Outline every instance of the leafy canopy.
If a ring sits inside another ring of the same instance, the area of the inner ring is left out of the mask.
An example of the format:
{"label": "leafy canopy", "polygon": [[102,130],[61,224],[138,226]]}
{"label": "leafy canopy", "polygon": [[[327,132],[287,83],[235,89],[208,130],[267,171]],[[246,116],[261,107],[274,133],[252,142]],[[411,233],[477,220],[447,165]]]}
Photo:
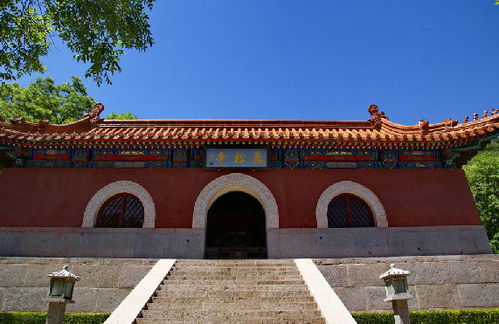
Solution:
{"label": "leafy canopy", "polygon": [[0,0],[0,81],[14,80],[26,74],[30,74],[34,72],[43,72],[47,69],[40,60],[42,56],[47,55],[55,37],[59,37],[70,50],[75,53],[74,58],[90,65],[86,72],[84,77],[90,77],[99,85],[104,82],[111,83],[110,75],[122,70],[119,64],[120,57],[125,54],[124,50],[133,49],[144,51],[153,44],[152,36],[150,30],[148,11],[152,9],[154,0],[105,0],[99,1],[77,0]]}
{"label": "leafy canopy", "polygon": [[495,139],[484,150],[480,152],[467,163],[463,168],[466,174],[480,217],[488,235],[493,253],[499,253],[499,139]]}
{"label": "leafy canopy", "polygon": [[[25,88],[16,83],[0,85],[0,116],[7,120],[11,118],[23,118],[28,121],[35,122],[42,120],[47,120],[51,123],[58,124],[68,123],[81,119],[83,116],[95,103],[94,99],[87,94],[87,89],[80,78],[73,76],[71,81],[56,86],[52,78],[39,78],[34,82]],[[112,111],[105,119],[112,119],[123,120],[136,119],[138,118],[130,113],[119,113]]]}
{"label": "leafy canopy", "polygon": [[138,119],[137,116],[136,116],[131,113],[118,113],[114,111],[110,111],[112,112],[107,116],[106,115],[105,119],[120,120],[133,120]]}
{"label": "leafy canopy", "polygon": [[93,98],[89,97],[85,86],[78,77],[73,76],[71,81],[56,86],[52,78],[39,78],[34,82],[25,88],[16,83],[0,85],[0,116],[6,119],[20,117],[32,122],[37,122],[41,120],[47,120],[51,123],[59,124],[71,122],[82,118],[83,114],[89,110],[94,103]]}

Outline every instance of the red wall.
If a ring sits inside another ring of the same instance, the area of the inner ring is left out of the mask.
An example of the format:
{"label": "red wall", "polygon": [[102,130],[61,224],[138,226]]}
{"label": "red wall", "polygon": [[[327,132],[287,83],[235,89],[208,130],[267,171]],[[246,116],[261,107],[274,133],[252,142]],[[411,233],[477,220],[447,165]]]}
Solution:
{"label": "red wall", "polygon": [[[0,226],[53,226],[80,227],[85,208],[90,199],[100,188],[114,181],[123,180],[133,181],[144,187],[153,197],[156,207],[156,227],[191,227],[193,208],[196,197],[206,184],[217,177],[229,172],[208,171],[197,169],[152,169],[130,170],[106,169],[23,169],[7,168],[3,170],[0,176]],[[320,194],[329,186],[339,181],[348,180],[357,182],[369,188],[378,196],[385,208],[389,226],[475,225],[480,223],[466,179],[462,170],[278,170],[247,172],[247,174],[257,178],[268,186],[278,203],[281,227],[316,227],[315,210]]]}

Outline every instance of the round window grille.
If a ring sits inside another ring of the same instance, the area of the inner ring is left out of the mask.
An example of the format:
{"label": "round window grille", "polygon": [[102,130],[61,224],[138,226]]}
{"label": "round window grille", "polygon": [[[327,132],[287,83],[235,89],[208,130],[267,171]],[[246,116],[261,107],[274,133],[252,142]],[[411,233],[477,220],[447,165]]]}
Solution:
{"label": "round window grille", "polygon": [[373,215],[371,210],[367,204],[363,200],[356,196],[351,194],[341,194],[333,199],[329,204],[327,213],[328,221],[328,227],[332,228],[351,227],[371,227],[375,226]]}
{"label": "round window grille", "polygon": [[140,228],[143,226],[144,218],[144,207],[138,198],[128,193],[121,193],[110,198],[103,204],[98,213],[95,227],[108,228]]}

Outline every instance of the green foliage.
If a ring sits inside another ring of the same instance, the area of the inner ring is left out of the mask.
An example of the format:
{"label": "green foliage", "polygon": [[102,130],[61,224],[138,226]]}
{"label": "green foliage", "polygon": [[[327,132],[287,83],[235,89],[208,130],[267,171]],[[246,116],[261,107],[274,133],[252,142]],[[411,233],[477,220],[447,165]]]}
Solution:
{"label": "green foliage", "polygon": [[6,119],[22,117],[28,121],[35,122],[42,120],[48,120],[49,122],[58,124],[71,122],[80,119],[87,110],[91,108],[94,103],[93,99],[87,95],[86,88],[80,79],[73,76],[71,82],[55,85],[51,78],[39,78],[25,89],[17,83],[0,85],[0,115]]}
{"label": "green foliage", "polygon": [[394,322],[394,318],[392,313],[352,313],[352,315],[357,322],[359,324],[393,324]]}
{"label": "green foliage", "polygon": [[488,235],[493,253],[499,253],[499,140],[495,139],[492,143],[487,146],[486,149],[480,152],[467,163],[463,168],[466,174],[480,217]]}
{"label": "green foliage", "polygon": [[[415,311],[410,313],[412,324],[492,324],[499,323],[499,308],[494,309],[472,310],[431,311]],[[0,313],[0,323],[13,324],[43,324],[47,313],[32,313],[24,312],[22,313]],[[102,323],[109,317],[110,313],[66,313],[64,321],[65,324],[95,324]],[[358,324],[394,324],[394,319],[392,313],[351,313]]]}
{"label": "green foliage", "polygon": [[148,11],[152,9],[154,0],[116,0],[112,1],[62,0],[1,0],[0,5],[0,67],[0,81],[14,80],[25,74],[45,71],[45,67],[40,60],[41,56],[47,55],[53,39],[58,36],[70,50],[75,53],[74,59],[90,64],[84,76],[91,77],[99,86],[103,81],[111,84],[109,75],[121,70],[119,63],[120,57],[125,54],[124,49],[133,49],[144,51],[153,44],[152,36],[150,30]]}
{"label": "green foliage", "polygon": [[[492,324],[499,323],[499,308],[494,309],[474,310],[461,310],[439,311],[415,311],[410,313],[411,321],[412,324]],[[352,313],[353,318],[354,317],[358,324],[394,324],[393,313]]]}
{"label": "green foliage", "polygon": [[138,119],[137,116],[134,115],[130,113],[119,113],[119,114],[114,111],[110,111],[112,112],[107,116],[106,115],[105,119],[120,120],[133,120]]}
{"label": "green foliage", "polygon": [[411,324],[424,324],[431,323],[446,324],[450,323],[463,324],[475,323],[486,324],[494,324],[499,323],[499,309],[492,309],[488,310],[466,310],[444,311],[420,311],[411,313]]}
{"label": "green foliage", "polygon": [[64,319],[64,323],[67,324],[98,324],[102,323],[108,318],[110,314],[108,313],[75,313],[71,314],[66,314]]}
{"label": "green foliage", "polygon": [[38,14],[36,9],[29,5],[31,1],[4,0],[0,2],[0,36],[0,65],[3,69],[0,73],[0,80],[10,80],[21,76],[25,73],[34,72],[43,72],[45,68],[38,58],[48,54],[49,43],[48,36],[51,32],[50,20],[47,16]]}
{"label": "green foliage", "polygon": [[[14,312],[10,313],[0,313],[0,323],[11,324],[44,324],[46,317],[46,313],[36,312]],[[65,313],[64,324],[101,324],[109,317],[110,313]]]}

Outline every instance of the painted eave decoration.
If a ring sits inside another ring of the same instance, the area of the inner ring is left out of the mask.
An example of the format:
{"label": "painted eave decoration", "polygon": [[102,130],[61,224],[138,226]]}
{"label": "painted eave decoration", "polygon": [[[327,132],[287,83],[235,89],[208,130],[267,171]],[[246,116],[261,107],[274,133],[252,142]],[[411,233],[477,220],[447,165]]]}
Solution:
{"label": "painted eave decoration", "polygon": [[490,139],[497,135],[499,127],[499,117],[498,110],[485,111],[481,117],[474,113],[472,122],[467,116],[462,123],[447,119],[440,123],[431,124],[427,121],[421,121],[415,126],[406,126],[390,122],[384,113],[379,111],[377,106],[372,105],[367,108],[372,117],[364,121],[302,121],[280,120],[105,120],[99,117],[105,107],[98,102],[81,120],[69,124],[59,125],[49,124],[46,120],[35,123],[28,122],[22,119],[13,119],[5,122],[0,116],[0,145],[28,147],[190,147],[232,145],[262,145],[274,147],[355,147],[378,148],[403,147],[435,149],[453,148],[474,145],[484,139]]}

